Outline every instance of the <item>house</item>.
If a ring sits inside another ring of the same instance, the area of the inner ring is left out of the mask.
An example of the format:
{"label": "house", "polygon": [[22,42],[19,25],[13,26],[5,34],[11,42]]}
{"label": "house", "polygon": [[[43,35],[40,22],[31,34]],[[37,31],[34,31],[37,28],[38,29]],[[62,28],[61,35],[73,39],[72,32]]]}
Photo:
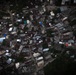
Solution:
{"label": "house", "polygon": [[38,62],[37,63],[38,68],[39,67],[43,67],[44,65],[44,61],[43,60]]}
{"label": "house", "polygon": [[37,56],[36,61],[40,61],[44,59],[43,58],[42,56],[39,57],[38,58]]}
{"label": "house", "polygon": [[49,48],[45,48],[44,50],[43,48],[43,52],[45,52],[49,51]]}
{"label": "house", "polygon": [[33,53],[33,56],[36,57],[40,56],[40,53]]}
{"label": "house", "polygon": [[16,70],[17,69],[18,69],[20,65],[20,63],[19,62],[15,63]]}
{"label": "house", "polygon": [[5,38],[6,37],[1,37],[0,40],[0,42],[4,42],[3,41]]}
{"label": "house", "polygon": [[12,58],[9,58],[6,62],[9,64],[13,63],[12,62]]}
{"label": "house", "polygon": [[12,17],[8,16],[3,16],[3,19],[10,19]]}

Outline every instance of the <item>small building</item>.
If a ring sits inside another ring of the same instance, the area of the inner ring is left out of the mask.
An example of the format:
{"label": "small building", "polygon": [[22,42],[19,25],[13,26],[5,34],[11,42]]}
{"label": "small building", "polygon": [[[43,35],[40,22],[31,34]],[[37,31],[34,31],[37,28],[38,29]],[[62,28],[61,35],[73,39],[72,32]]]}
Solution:
{"label": "small building", "polygon": [[34,53],[33,56],[36,57],[40,56],[40,53]]}
{"label": "small building", "polygon": [[38,62],[37,63],[38,68],[39,67],[43,67],[44,65],[44,61],[43,60]]}
{"label": "small building", "polygon": [[44,50],[43,48],[43,52],[45,52],[49,51],[49,48],[45,48]]}
{"label": "small building", "polygon": [[38,61],[43,60],[43,57],[41,56],[39,57],[37,57],[36,60]]}

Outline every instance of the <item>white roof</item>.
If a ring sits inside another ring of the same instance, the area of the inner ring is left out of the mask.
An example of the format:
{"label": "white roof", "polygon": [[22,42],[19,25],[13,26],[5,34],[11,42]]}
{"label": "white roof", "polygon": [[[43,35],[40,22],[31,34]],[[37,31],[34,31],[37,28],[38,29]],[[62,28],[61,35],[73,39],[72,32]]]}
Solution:
{"label": "white roof", "polygon": [[61,20],[63,21],[67,19],[69,17],[65,17]]}
{"label": "white roof", "polygon": [[31,21],[27,20],[27,24],[31,23],[29,22]]}
{"label": "white roof", "polygon": [[50,12],[51,16],[55,16],[56,15],[52,12],[54,11],[52,11]]}
{"label": "white roof", "polygon": [[70,44],[69,42],[68,46],[72,46],[71,42]]}
{"label": "white roof", "polygon": [[16,68],[18,69],[20,65],[20,63],[19,62],[15,64]]}
{"label": "white roof", "polygon": [[50,48],[47,48],[43,49],[43,51],[48,51],[49,49]]}
{"label": "white roof", "polygon": [[12,26],[14,24],[9,24],[9,26]]}
{"label": "white roof", "polygon": [[51,25],[53,24],[49,23],[50,26],[53,26]]}
{"label": "white roof", "polygon": [[34,53],[33,55],[34,57],[38,57],[40,54],[41,53]]}
{"label": "white roof", "polygon": [[44,9],[43,7],[44,13],[46,11],[45,7]]}
{"label": "white roof", "polygon": [[11,34],[16,34],[18,32],[13,31],[15,32],[11,32]]}
{"label": "white roof", "polygon": [[9,31],[12,31],[13,28],[11,27],[10,26]]}
{"label": "white roof", "polygon": [[17,22],[21,22],[23,20],[21,19],[17,19]]}
{"label": "white roof", "polygon": [[6,50],[7,54],[9,51],[10,50]]}
{"label": "white roof", "polygon": [[36,59],[37,60],[43,60],[43,57],[42,56]]}
{"label": "white roof", "polygon": [[4,42],[3,41],[5,38],[6,37],[1,37],[0,40],[0,42]]}
{"label": "white roof", "polygon": [[39,43],[43,42],[43,40],[40,40]]}
{"label": "white roof", "polygon": [[74,43],[74,40],[68,40],[68,43]]}
{"label": "white roof", "polygon": [[21,42],[21,39],[17,39],[17,42]]}
{"label": "white roof", "polygon": [[59,44],[63,44],[65,43],[60,41]]}
{"label": "white roof", "polygon": [[11,56],[11,54],[9,53],[4,54],[7,56]]}
{"label": "white roof", "polygon": [[10,57],[7,61],[8,64],[10,64],[12,60]]}
{"label": "white roof", "polygon": [[73,33],[71,32],[67,32],[67,33],[62,34],[64,35],[69,35]]}

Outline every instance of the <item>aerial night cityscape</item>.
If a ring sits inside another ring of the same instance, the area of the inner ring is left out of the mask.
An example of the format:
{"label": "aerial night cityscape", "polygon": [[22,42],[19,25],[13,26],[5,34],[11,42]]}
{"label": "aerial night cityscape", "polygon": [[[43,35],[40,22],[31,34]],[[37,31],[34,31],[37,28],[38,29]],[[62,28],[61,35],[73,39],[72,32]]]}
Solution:
{"label": "aerial night cityscape", "polygon": [[76,0],[0,0],[0,75],[68,75],[76,75]]}

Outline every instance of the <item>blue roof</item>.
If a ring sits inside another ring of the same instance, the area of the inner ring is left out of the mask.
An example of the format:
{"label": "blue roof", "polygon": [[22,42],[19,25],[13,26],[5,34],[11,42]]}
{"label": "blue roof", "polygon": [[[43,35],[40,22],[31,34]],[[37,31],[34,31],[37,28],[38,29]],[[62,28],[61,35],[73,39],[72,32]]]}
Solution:
{"label": "blue roof", "polygon": [[6,35],[8,34],[3,34],[4,37],[8,36]]}
{"label": "blue roof", "polygon": [[43,25],[43,23],[41,22],[38,23],[41,25]]}

